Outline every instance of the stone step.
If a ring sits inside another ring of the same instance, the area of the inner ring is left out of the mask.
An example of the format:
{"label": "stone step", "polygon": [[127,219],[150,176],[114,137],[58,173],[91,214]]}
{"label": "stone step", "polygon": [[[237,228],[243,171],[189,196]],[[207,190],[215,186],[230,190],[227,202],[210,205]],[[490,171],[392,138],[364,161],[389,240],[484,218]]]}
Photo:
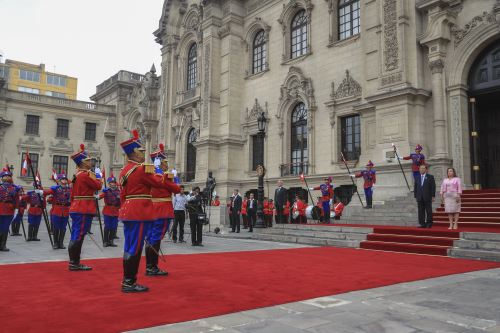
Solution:
{"label": "stone step", "polygon": [[259,240],[273,241],[277,242],[294,243],[321,246],[327,246],[344,247],[355,248],[359,247],[360,241],[358,240],[343,240],[327,238],[320,238],[301,236],[283,235],[256,233],[253,238]]}
{"label": "stone step", "polygon": [[334,221],[338,224],[351,224],[364,225],[362,224],[370,225],[393,226],[416,226],[418,225],[416,217],[413,222],[413,220],[408,219],[390,220],[372,219],[360,220],[354,220],[350,218]]}
{"label": "stone step", "polygon": [[351,217],[362,218],[371,217],[369,218],[382,217],[400,217],[398,218],[405,217],[412,217],[416,214],[414,214],[407,212],[392,212],[394,211],[386,212],[382,212],[374,210],[371,212],[366,212],[362,214],[356,214],[355,216],[351,216]]}
{"label": "stone step", "polygon": [[485,241],[500,242],[500,233],[492,233],[472,232],[465,232],[461,233],[461,238],[465,240],[472,240]]}
{"label": "stone step", "polygon": [[454,242],[454,246],[455,248],[466,249],[474,249],[488,251],[492,251],[500,253],[500,242],[493,241],[485,241],[469,240],[465,240],[459,239],[461,240],[455,240]]}
{"label": "stone step", "polygon": [[364,228],[339,225],[323,226],[319,226],[308,224],[275,224],[272,228],[268,228],[258,229],[258,232],[263,231],[282,229],[295,230],[293,229],[302,230],[308,230],[324,232],[334,232],[355,233],[359,233],[364,234],[368,233],[373,232],[373,229],[369,227]]}
{"label": "stone step", "polygon": [[458,258],[473,259],[482,260],[495,261],[500,262],[500,252],[480,250],[470,249],[452,248],[448,250],[449,256]]}
{"label": "stone step", "polygon": [[[365,240],[368,232],[364,233],[348,233],[342,232],[320,231],[311,230],[289,229],[276,229],[270,228],[266,230],[259,230],[258,233],[268,235],[280,235],[302,237],[309,237],[329,239],[348,240]],[[321,229],[329,229],[327,226]]]}

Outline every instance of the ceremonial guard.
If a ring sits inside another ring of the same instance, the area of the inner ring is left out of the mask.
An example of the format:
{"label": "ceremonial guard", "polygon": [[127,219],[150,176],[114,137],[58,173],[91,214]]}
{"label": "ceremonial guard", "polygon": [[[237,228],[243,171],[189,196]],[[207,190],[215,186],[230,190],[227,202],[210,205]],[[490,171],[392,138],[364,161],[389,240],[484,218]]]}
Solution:
{"label": "ceremonial guard", "polygon": [[247,206],[248,198],[245,196],[243,199],[242,203],[241,214],[243,222],[243,229],[248,229],[248,219]]}
{"label": "ceremonial guard", "polygon": [[52,207],[50,211],[50,215],[54,239],[53,249],[65,249],[64,244],[64,239],[69,218],[69,210],[71,202],[70,200],[71,196],[71,189],[66,175],[63,173],[56,176],[55,180],[58,184],[43,192],[46,195],[52,195],[52,200],[51,198]]}
{"label": "ceremonial guard", "polygon": [[145,248],[146,260],[146,276],[165,276],[169,273],[158,268],[158,263],[161,241],[168,230],[170,224],[174,218],[174,212],[172,202],[172,195],[180,192],[180,187],[174,181],[174,175],[167,172],[168,166],[163,144],[159,144],[159,150],[151,154],[150,157],[154,161],[155,171],[155,178],[164,186],[160,187],[153,187],[151,191],[153,207],[156,218],[149,230],[146,237],[147,244]]}
{"label": "ceremonial guard", "polygon": [[333,199],[334,194],[333,190],[332,179],[331,177],[326,177],[328,178],[324,178],[325,183],[324,183],[319,186],[312,188],[309,189],[312,190],[320,190],[322,195],[321,199],[322,205],[322,209],[325,223],[329,223],[330,221],[330,207],[331,199]]}
{"label": "ceremonial guard", "polygon": [[303,224],[307,224],[306,211],[307,206],[305,202],[301,200],[300,196],[296,193],[295,201],[293,205],[292,211],[292,215],[294,220],[294,223]]}
{"label": "ceremonial guard", "polygon": [[138,132],[134,129],[132,138],[121,143],[121,146],[128,158],[128,162],[121,171],[119,181],[122,187],[121,196],[121,206],[119,212],[119,220],[123,222],[125,235],[123,263],[124,273],[121,290],[126,293],[133,292],[144,292],[149,289],[143,285],[136,284],[138,269],[145,237],[147,234],[152,222],[156,219],[157,215],[154,210],[151,192],[151,188],[167,188],[166,183],[161,181],[161,178],[154,175],[154,165],[144,165],[145,157],[145,149],[139,138]]}
{"label": "ceremonial guard", "polygon": [[374,185],[375,187],[376,179],[376,173],[373,169],[374,164],[370,160],[366,165],[366,170],[363,170],[352,175],[349,175],[353,178],[358,178],[362,177],[364,180],[364,191],[367,204],[366,204],[365,208],[370,209],[372,208],[373,190]]}
{"label": "ceremonial guard", "polygon": [[12,183],[12,173],[8,169],[4,169],[0,174],[0,177],[2,182],[0,185],[0,251],[5,252],[10,251],[6,246],[10,225],[12,220],[14,216],[15,210],[18,204],[19,196],[19,192],[21,191],[21,187],[17,186]]}
{"label": "ceremonial guard", "polygon": [[102,188],[102,184],[101,180],[96,178],[96,174],[91,171],[92,166],[91,159],[85,149],[84,145],[80,144],[80,151],[75,153],[71,157],[77,166],[76,174],[73,177],[71,195],[71,203],[69,212],[72,222],[72,228],[71,239],[68,246],[69,260],[69,270],[74,271],[87,271],[93,268],[80,263],[81,250],[84,238],[89,229],[97,210],[94,193]]}
{"label": "ceremonial guard", "polygon": [[415,153],[411,153],[410,155],[403,157],[398,158],[401,160],[412,160],[412,171],[413,177],[418,179],[420,177],[420,173],[419,169],[421,165],[426,165],[425,160],[425,156],[420,152],[423,150],[421,145],[417,144],[415,148]]}
{"label": "ceremonial guard", "polygon": [[265,215],[265,220],[267,228],[268,227],[272,227],[273,223],[272,224],[274,211],[275,208],[274,203],[272,199],[269,199],[268,201],[267,210],[264,215]]}
{"label": "ceremonial guard", "polygon": [[23,221],[24,213],[27,207],[27,203],[25,199],[23,198],[24,194],[23,188],[21,186],[20,188],[19,195],[19,199],[17,209],[17,215],[16,213],[14,219],[12,222],[12,227],[11,225],[12,232],[11,236],[21,236],[20,230],[21,224]]}
{"label": "ceremonial guard", "polygon": [[41,183],[37,180],[35,185],[33,186],[37,189],[33,190],[27,191],[25,196],[23,198],[29,204],[28,213],[28,237],[27,241],[41,241],[37,237],[44,207],[45,207],[46,203],[43,190],[41,190]]}
{"label": "ceremonial guard", "polygon": [[104,199],[105,205],[103,209],[104,221],[104,247],[118,247],[113,243],[117,233],[118,223],[118,219],[120,204],[120,189],[118,188],[116,179],[112,174],[107,180],[108,187],[104,189],[100,195],[99,194],[99,199]]}

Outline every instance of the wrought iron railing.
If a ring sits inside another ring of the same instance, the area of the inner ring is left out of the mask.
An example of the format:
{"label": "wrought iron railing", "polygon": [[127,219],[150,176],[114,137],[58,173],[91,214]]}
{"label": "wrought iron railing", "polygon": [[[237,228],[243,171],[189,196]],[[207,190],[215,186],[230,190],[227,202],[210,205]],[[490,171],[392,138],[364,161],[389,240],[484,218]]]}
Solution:
{"label": "wrought iron railing", "polygon": [[304,174],[308,174],[309,163],[307,162],[299,162],[297,163],[281,164],[280,167],[280,172],[282,177],[284,176],[297,175]]}

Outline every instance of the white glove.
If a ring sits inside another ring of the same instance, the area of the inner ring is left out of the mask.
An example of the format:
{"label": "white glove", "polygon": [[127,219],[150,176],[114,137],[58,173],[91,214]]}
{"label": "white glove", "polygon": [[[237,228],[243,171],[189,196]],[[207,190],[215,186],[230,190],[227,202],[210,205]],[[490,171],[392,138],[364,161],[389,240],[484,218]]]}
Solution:
{"label": "white glove", "polygon": [[43,193],[43,190],[37,189],[36,188],[35,193],[42,195],[43,195],[44,191]]}
{"label": "white glove", "polygon": [[398,157],[399,160],[404,160],[404,158],[399,156]]}
{"label": "white glove", "polygon": [[156,167],[158,168],[161,164],[161,160],[159,158],[155,158],[154,163],[153,163],[155,167]]}
{"label": "white glove", "polygon": [[313,190],[315,189],[311,187],[310,189],[309,187],[309,190]]}
{"label": "white glove", "polygon": [[15,209],[14,213],[14,217],[16,217],[18,213],[18,209]]}
{"label": "white glove", "polygon": [[349,175],[351,178],[355,178],[356,177],[355,174],[351,174]]}

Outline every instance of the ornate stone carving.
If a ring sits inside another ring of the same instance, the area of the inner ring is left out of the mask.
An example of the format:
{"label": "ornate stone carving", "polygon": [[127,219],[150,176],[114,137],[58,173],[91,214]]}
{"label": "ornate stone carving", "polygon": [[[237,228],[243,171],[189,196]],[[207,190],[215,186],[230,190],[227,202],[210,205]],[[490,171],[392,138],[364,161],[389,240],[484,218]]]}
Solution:
{"label": "ornate stone carving", "polygon": [[296,12],[299,7],[303,8],[306,12],[306,16],[309,22],[311,17],[311,12],[314,6],[311,0],[290,0],[287,4],[283,4],[283,8],[282,13],[278,21],[282,27],[283,33],[285,33],[288,28],[289,22],[291,19],[292,14]]}
{"label": "ornate stone carving", "polygon": [[361,96],[362,92],[362,88],[360,84],[355,80],[351,77],[349,70],[346,70],[346,75],[342,82],[339,86],[335,92],[334,87],[332,83],[332,92],[331,96],[334,100],[339,99],[350,97],[356,97]]}
{"label": "ornate stone carving", "polygon": [[396,0],[384,0],[383,4],[384,18],[384,52],[385,60],[384,58],[385,67],[386,71],[391,71],[397,69],[399,65],[398,55],[399,51],[397,31],[397,4]]}
{"label": "ornate stone carving", "polygon": [[267,115],[268,113],[267,102],[265,102],[264,108],[262,108],[258,101],[256,97],[254,106],[249,110],[247,107],[246,112],[246,121],[248,122],[252,121],[256,121],[260,114],[263,112]]}
{"label": "ornate stone carving", "polygon": [[210,44],[211,43],[207,42],[204,49],[204,75],[203,104],[203,117],[202,122],[203,128],[207,128],[208,126],[209,115],[208,114],[210,99]]}
{"label": "ornate stone carving", "polygon": [[438,73],[442,73],[444,67],[444,63],[442,59],[439,59],[429,62],[429,66],[432,74]]}
{"label": "ornate stone carving", "polygon": [[481,15],[476,16],[467,24],[463,28],[459,28],[455,25],[451,27],[451,32],[454,38],[454,44],[455,46],[459,45],[462,40],[476,27],[481,24],[497,24],[497,19],[494,10],[490,12],[485,12]]}
{"label": "ornate stone carving", "polygon": [[460,104],[460,96],[454,96],[450,98],[451,119],[452,135],[453,144],[452,145],[453,149],[452,151],[453,165],[456,170],[458,174],[463,174],[463,158],[462,153],[463,149],[462,136],[462,124]]}

